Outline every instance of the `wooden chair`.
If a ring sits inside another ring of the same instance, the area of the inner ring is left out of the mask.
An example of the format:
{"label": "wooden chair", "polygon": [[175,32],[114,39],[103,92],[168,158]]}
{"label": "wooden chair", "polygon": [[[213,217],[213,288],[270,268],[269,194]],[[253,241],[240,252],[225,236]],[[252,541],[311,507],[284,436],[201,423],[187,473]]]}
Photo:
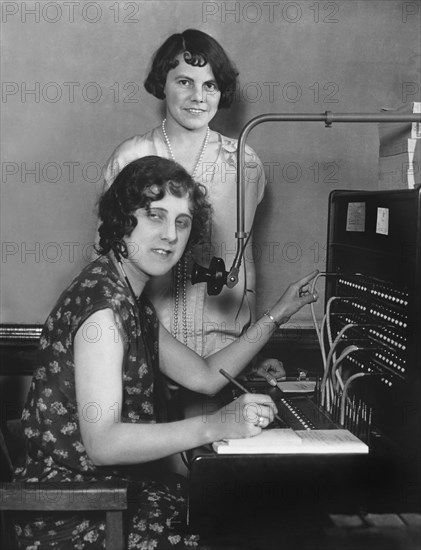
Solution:
{"label": "wooden chair", "polygon": [[123,521],[123,513],[127,508],[127,484],[120,482],[61,482],[55,483],[38,482],[34,483],[24,482],[11,482],[13,466],[7,443],[10,439],[10,432],[3,426],[6,436],[6,440],[0,428],[0,452],[1,470],[0,497],[1,529],[1,548],[8,550],[16,549],[16,544],[13,526],[10,517],[13,511],[31,511],[35,512],[44,511],[104,511],[106,516],[106,550],[124,550]]}

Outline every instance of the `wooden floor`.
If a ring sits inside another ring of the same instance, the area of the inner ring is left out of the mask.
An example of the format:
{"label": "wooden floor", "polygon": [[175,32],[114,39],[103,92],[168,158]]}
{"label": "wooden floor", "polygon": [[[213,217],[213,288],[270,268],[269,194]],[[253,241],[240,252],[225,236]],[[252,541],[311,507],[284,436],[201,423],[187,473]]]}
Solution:
{"label": "wooden floor", "polygon": [[280,518],[254,525],[247,523],[226,528],[229,532],[214,533],[203,538],[203,550],[421,550],[421,514],[367,514],[363,516],[350,516],[342,515],[330,516],[319,522],[300,521],[300,518],[296,518],[296,524],[286,523]]}

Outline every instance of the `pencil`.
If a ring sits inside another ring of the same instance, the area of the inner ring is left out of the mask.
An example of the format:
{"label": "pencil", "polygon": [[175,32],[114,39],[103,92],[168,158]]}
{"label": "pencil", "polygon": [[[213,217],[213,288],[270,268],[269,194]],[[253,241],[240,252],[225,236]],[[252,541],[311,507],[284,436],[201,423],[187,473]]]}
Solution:
{"label": "pencil", "polygon": [[[233,384],[244,393],[246,394],[251,393],[240,383],[223,369],[219,369],[219,372]],[[285,426],[287,427],[284,421],[280,418],[278,414],[275,414],[275,419],[282,425],[280,426]]]}

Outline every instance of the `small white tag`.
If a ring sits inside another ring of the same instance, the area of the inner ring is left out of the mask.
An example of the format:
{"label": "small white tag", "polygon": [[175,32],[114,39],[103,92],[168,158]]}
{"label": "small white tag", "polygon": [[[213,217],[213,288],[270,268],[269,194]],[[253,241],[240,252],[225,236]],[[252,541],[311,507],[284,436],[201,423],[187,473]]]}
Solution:
{"label": "small white tag", "polygon": [[378,207],[377,212],[376,233],[384,235],[388,235],[389,227],[389,210],[388,208],[384,208]]}

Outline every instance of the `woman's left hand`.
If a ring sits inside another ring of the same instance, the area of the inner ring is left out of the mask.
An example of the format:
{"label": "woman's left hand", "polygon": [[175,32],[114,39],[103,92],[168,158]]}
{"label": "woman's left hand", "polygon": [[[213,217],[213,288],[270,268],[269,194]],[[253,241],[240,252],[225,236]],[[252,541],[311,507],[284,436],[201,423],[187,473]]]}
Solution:
{"label": "woman's left hand", "polygon": [[271,386],[276,386],[278,381],[286,379],[286,372],[283,366],[282,362],[275,358],[268,358],[259,363],[258,367],[255,372],[266,380]]}

